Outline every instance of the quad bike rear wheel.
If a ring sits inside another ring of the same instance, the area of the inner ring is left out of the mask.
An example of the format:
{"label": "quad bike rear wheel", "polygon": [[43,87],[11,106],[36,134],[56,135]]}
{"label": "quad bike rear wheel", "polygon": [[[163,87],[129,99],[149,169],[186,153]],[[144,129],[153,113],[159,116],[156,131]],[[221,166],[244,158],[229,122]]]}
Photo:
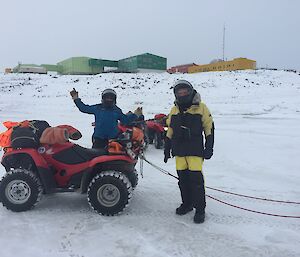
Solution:
{"label": "quad bike rear wheel", "polygon": [[15,169],[6,173],[2,179],[0,183],[0,200],[5,207],[10,210],[15,212],[19,212],[26,211],[34,207],[40,199],[43,191],[41,184],[37,176],[31,171],[24,169]]}
{"label": "quad bike rear wheel", "polygon": [[132,195],[132,187],[131,183],[125,174],[117,171],[104,171],[94,177],[90,183],[88,187],[88,201],[90,205],[94,210],[100,214],[108,216],[113,216],[122,212],[127,206]]}

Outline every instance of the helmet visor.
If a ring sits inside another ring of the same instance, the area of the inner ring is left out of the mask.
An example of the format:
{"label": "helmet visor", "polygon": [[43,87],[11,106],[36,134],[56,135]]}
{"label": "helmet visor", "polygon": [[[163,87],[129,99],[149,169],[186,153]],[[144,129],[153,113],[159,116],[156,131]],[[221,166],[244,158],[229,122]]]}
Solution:
{"label": "helmet visor", "polygon": [[180,88],[175,92],[176,96],[176,97],[180,97],[189,95],[191,93],[189,88]]}
{"label": "helmet visor", "polygon": [[111,100],[112,101],[116,100],[116,95],[111,93],[107,93],[103,95],[102,98],[106,100]]}

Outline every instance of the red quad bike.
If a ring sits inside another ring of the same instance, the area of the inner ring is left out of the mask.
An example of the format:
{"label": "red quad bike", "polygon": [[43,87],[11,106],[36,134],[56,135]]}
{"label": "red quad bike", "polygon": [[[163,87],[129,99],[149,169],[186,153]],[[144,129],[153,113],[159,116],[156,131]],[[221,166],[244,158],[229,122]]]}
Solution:
{"label": "red quad bike", "polygon": [[153,119],[146,121],[146,132],[149,143],[149,144],[153,144],[153,142],[156,149],[160,149],[164,147],[164,141],[166,134],[166,132],[168,128],[166,124],[167,115],[163,114],[156,114]]}
{"label": "red quad bike", "polygon": [[17,212],[26,211],[32,208],[39,200],[42,194],[47,194],[59,192],[71,192],[78,191],[82,193],[87,193],[87,199],[91,207],[97,212],[103,215],[115,215],[123,211],[132,196],[132,192],[138,182],[138,175],[135,167],[138,157],[142,150],[144,134],[140,129],[134,127],[131,129],[124,129],[118,138],[110,143],[108,151],[103,149],[88,149],[73,143],[68,142],[61,144],[48,145],[42,144],[35,148],[6,149],[1,162],[6,169],[6,173],[3,177],[0,183],[0,200],[7,209]]}

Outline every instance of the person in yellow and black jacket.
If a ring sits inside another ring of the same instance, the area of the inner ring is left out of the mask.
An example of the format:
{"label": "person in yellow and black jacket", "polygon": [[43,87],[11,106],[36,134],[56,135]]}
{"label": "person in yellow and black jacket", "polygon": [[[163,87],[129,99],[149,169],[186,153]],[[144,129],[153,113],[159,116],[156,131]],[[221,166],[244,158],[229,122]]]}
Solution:
{"label": "person in yellow and black jacket", "polygon": [[[168,129],[165,141],[164,158],[165,164],[171,156],[175,156],[176,162],[176,168],[179,180],[178,184],[181,192],[182,204],[176,210],[176,214],[183,215],[191,211],[195,208],[194,223],[203,223],[205,219],[205,209],[206,205],[205,194],[204,180],[202,172],[202,166],[205,159],[209,159],[213,156],[214,136],[214,123],[210,112],[205,104],[201,100],[200,94],[194,89],[190,82],[184,80],[180,80],[175,83],[174,87],[175,101],[175,105],[171,110],[167,120]],[[203,138],[203,132],[205,136],[205,142]]]}

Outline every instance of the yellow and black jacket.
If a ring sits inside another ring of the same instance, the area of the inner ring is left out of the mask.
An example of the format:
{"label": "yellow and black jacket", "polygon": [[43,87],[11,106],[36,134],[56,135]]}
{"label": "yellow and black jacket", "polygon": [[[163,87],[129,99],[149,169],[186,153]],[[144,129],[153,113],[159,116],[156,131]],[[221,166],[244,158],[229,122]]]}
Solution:
{"label": "yellow and black jacket", "polygon": [[[167,120],[168,128],[167,137],[171,139],[172,152],[173,156],[195,156],[204,157],[204,149],[209,151],[213,151],[214,137],[214,125],[212,117],[210,112],[206,105],[201,102],[200,94],[196,93],[193,99],[192,105],[186,110],[180,110],[175,101],[175,106],[172,108]],[[203,135],[203,131],[205,135],[205,146],[204,144]]]}

